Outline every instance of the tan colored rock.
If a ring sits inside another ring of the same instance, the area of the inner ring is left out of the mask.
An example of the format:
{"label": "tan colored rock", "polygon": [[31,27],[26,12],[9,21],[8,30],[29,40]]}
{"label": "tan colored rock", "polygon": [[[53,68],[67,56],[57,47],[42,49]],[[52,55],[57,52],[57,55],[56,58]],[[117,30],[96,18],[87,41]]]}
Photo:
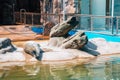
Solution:
{"label": "tan colored rock", "polygon": [[75,26],[79,23],[78,22],[75,17],[72,17],[67,20],[61,23],[56,25],[52,28],[50,33],[50,37],[66,37],[66,36],[70,30],[71,30],[75,27],[77,27]]}
{"label": "tan colored rock", "polygon": [[84,32],[78,31],[80,32],[78,32],[72,36],[68,38],[67,38],[63,41],[61,46],[60,47],[67,49],[69,48],[74,49],[79,49],[83,47],[88,41],[87,37]]}
{"label": "tan colored rock", "polygon": [[51,22],[47,22],[44,27],[44,34],[45,36],[49,36],[50,31],[53,26],[55,26],[55,23]]}

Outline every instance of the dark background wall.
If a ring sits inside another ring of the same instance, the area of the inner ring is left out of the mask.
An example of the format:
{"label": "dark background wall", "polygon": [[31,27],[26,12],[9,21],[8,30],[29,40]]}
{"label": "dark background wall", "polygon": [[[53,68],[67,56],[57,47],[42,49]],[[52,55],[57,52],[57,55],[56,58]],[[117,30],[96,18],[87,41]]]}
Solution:
{"label": "dark background wall", "polygon": [[26,9],[27,12],[33,12],[40,13],[39,0],[0,0],[0,11],[1,9],[0,14],[0,25],[8,24],[11,25],[9,24],[14,24],[13,15],[14,17],[14,12],[17,12],[15,11],[19,12],[21,8],[22,9]]}
{"label": "dark background wall", "polygon": [[0,24],[13,24],[13,20],[12,22],[13,18],[13,6],[14,0],[0,0],[0,11],[1,9],[0,14]]}
{"label": "dark background wall", "polygon": [[39,0],[16,0],[16,11],[20,11],[20,9],[26,9],[27,12],[38,12],[39,14],[40,10],[40,5]]}

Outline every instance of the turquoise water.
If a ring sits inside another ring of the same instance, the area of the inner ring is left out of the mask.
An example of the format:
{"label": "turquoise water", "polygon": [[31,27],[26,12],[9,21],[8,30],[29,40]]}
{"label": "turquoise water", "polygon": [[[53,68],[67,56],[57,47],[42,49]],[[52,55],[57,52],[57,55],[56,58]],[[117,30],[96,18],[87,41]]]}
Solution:
{"label": "turquoise water", "polygon": [[[56,64],[43,64],[39,62],[35,63],[31,63],[27,64],[20,63],[14,64],[16,63],[1,63],[0,68],[0,80],[120,80],[120,55],[116,55],[118,56],[101,57],[100,56],[98,60],[98,58],[93,60],[89,63],[82,64],[82,65],[77,62],[79,64],[71,63],[59,63],[59,62]],[[93,62],[96,61],[97,59],[97,62]]]}
{"label": "turquoise water", "polygon": [[110,35],[106,34],[102,34],[93,32],[85,32],[86,36],[87,34],[88,39],[97,38],[103,38],[107,40],[107,41],[116,42],[120,42],[120,36]]}
{"label": "turquoise water", "polygon": [[[107,41],[116,42],[120,42],[120,36],[108,34],[100,33],[95,32],[97,31],[86,31],[85,34],[87,35],[88,39],[97,38],[103,38],[107,40]],[[74,30],[72,30],[68,32],[70,33],[68,34],[72,35],[76,33],[78,31]]]}

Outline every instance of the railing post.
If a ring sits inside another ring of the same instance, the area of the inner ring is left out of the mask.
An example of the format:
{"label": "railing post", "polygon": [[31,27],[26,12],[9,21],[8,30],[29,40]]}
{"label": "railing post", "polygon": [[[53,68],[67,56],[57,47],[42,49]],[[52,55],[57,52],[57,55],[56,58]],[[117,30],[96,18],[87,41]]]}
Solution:
{"label": "railing post", "polygon": [[[20,21],[22,24],[22,12],[26,12],[26,10],[24,9],[20,9]],[[24,17],[25,19],[25,15],[24,13]]]}
{"label": "railing post", "polygon": [[91,18],[90,23],[91,27],[90,25],[90,31],[93,31],[93,18],[94,17],[90,16],[90,20]]}
{"label": "railing post", "polygon": [[113,28],[113,18],[111,18],[111,23],[112,35],[114,33]]}
{"label": "railing post", "polygon": [[116,34],[118,34],[118,16],[116,19]]}
{"label": "railing post", "polygon": [[117,21],[117,17],[116,16],[112,18],[112,34],[115,35],[118,33],[118,28],[117,23],[118,25]]}
{"label": "railing post", "polygon": [[26,25],[26,12],[24,12],[24,25]]}

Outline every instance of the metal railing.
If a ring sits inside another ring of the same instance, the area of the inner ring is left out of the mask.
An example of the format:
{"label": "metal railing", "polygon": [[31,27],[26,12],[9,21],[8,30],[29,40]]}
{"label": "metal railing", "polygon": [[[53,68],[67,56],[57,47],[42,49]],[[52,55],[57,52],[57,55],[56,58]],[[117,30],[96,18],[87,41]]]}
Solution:
{"label": "metal railing", "polygon": [[46,24],[44,23],[51,22],[55,22],[56,24],[61,22],[62,20],[61,21],[62,17],[62,14],[47,14],[33,13],[27,12],[23,11],[25,12],[21,11],[19,12],[15,12],[15,17],[16,23],[23,24],[37,25]]}
{"label": "metal railing", "polygon": [[[77,28],[74,29],[80,30],[95,31],[102,33],[114,35],[119,35],[120,33],[120,16],[115,16],[113,19],[113,17],[111,16],[98,16],[83,14],[67,14],[65,15],[65,19],[66,19],[72,16],[75,16],[78,21],[79,21],[79,25],[75,27]],[[26,24],[35,25],[43,25],[48,22],[55,22],[53,23],[57,24],[63,21],[63,15],[61,14],[47,14],[33,13],[29,13],[25,11],[20,11],[22,12],[17,12],[15,13],[16,17],[15,16],[16,23]],[[17,16],[19,15],[23,15],[23,17],[21,20],[21,16]],[[114,18],[115,18],[116,18],[116,21],[114,21]]]}
{"label": "metal railing", "polygon": [[[25,9],[20,9],[20,22],[25,24],[26,18],[26,13],[25,15],[26,11]],[[23,14],[22,15],[22,13],[23,13]]]}

